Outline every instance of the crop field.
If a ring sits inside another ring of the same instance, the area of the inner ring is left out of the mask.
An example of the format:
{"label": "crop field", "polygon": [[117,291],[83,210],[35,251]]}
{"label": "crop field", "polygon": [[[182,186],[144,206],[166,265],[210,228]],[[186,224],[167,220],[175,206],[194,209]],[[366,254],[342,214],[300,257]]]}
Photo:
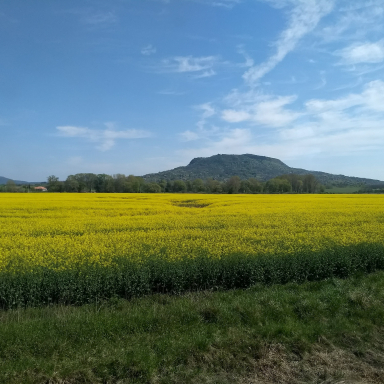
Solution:
{"label": "crop field", "polygon": [[220,195],[179,194],[1,194],[0,199],[0,307],[7,308],[17,306],[48,304],[56,302],[80,304],[111,297],[129,297],[156,292],[178,293],[188,290],[246,287],[256,283],[285,283],[291,281],[317,280],[329,277],[344,277],[359,271],[371,271],[384,268],[384,197],[379,195]]}

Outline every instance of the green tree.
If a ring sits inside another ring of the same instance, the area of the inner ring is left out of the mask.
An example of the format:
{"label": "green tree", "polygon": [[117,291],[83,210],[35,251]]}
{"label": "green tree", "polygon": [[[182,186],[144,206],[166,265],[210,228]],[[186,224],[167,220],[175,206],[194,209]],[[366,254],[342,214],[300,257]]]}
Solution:
{"label": "green tree", "polygon": [[303,188],[304,192],[311,193],[315,193],[317,189],[318,183],[319,185],[318,181],[315,176],[311,174],[308,174],[304,176],[303,183]]}
{"label": "green tree", "polygon": [[161,192],[165,192],[166,190],[167,182],[165,180],[161,180],[158,184],[159,184],[161,188]]}
{"label": "green tree", "polygon": [[226,189],[229,194],[233,194],[238,193],[241,185],[241,181],[239,177],[237,176],[232,176],[226,183]]}
{"label": "green tree", "polygon": [[132,193],[139,193],[140,191],[140,181],[134,175],[130,175],[126,178],[127,188],[127,192]]}
{"label": "green tree", "polygon": [[173,192],[173,182],[171,180],[167,180],[166,185],[165,192],[169,192],[167,193]]}
{"label": "green tree", "polygon": [[100,192],[100,193],[104,192],[108,192],[110,193],[115,191],[114,186],[114,180],[112,176],[105,174],[98,174],[96,177],[95,184],[95,188],[96,192]]}
{"label": "green tree", "polygon": [[262,183],[256,179],[255,178],[251,178],[249,179],[248,180],[249,186],[251,193],[258,193],[262,192]]}
{"label": "green tree", "polygon": [[141,178],[143,177],[136,176],[136,179],[139,185],[139,190],[138,192],[140,193],[144,191],[146,183],[145,179]]}
{"label": "green tree", "polygon": [[220,193],[224,190],[223,189],[222,183],[219,182],[221,181],[215,180],[212,178],[208,178],[206,181],[206,190],[210,193]]}
{"label": "green tree", "polygon": [[251,191],[250,184],[248,180],[241,180],[240,185],[239,192],[242,193],[251,193]]}
{"label": "green tree", "polygon": [[96,175],[92,173],[85,173],[84,175],[83,173],[83,178],[85,186],[86,191],[91,192],[96,189],[95,188],[95,187],[97,179],[97,175]]}
{"label": "green tree", "polygon": [[75,176],[76,175],[69,175],[64,183],[64,188],[66,192],[80,192],[80,187],[79,182]]}
{"label": "green tree", "polygon": [[178,192],[178,193],[182,192],[186,192],[187,188],[185,182],[181,180],[175,180],[173,184],[173,192]]}
{"label": "green tree", "polygon": [[7,180],[6,185],[6,192],[17,192],[17,187],[14,181],[12,180]]}
{"label": "green tree", "polygon": [[264,191],[268,193],[274,193],[278,192],[278,183],[277,179],[271,179],[267,181],[265,185]]}
{"label": "green tree", "polygon": [[78,173],[80,174],[75,174],[74,177],[78,184],[77,188],[77,192],[82,192],[86,190],[86,184],[84,176],[86,174],[82,173]]}
{"label": "green tree", "polygon": [[115,192],[119,193],[128,192],[127,180],[124,174],[116,174],[114,175],[113,176],[114,182],[114,186]]}
{"label": "green tree", "polygon": [[193,180],[192,185],[192,191],[197,193],[206,191],[205,190],[205,188],[204,181],[202,179],[198,178],[198,179]]}
{"label": "green tree", "polygon": [[281,179],[279,180],[278,181],[278,191],[281,193],[287,193],[292,191],[292,187],[289,181],[285,179]]}
{"label": "green tree", "polygon": [[47,188],[49,192],[60,192],[61,190],[61,183],[59,182],[59,178],[53,175],[52,175],[47,178]]}
{"label": "green tree", "polygon": [[161,192],[161,188],[160,185],[154,182],[153,182],[145,185],[144,191],[148,193],[159,193]]}

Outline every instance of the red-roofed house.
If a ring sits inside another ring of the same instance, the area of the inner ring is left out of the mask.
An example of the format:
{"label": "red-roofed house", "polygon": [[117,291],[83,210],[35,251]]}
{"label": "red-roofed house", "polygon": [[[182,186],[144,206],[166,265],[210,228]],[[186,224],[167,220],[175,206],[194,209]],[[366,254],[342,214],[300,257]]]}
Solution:
{"label": "red-roofed house", "polygon": [[39,187],[35,187],[33,188],[37,191],[46,192],[47,190],[48,189],[42,186],[37,186]]}

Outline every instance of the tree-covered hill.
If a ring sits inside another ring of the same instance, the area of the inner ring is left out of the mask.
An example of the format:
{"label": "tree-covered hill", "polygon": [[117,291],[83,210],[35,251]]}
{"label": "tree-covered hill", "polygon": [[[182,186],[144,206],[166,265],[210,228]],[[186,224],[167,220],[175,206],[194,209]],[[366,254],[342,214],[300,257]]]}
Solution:
{"label": "tree-covered hill", "polygon": [[14,182],[14,183],[19,185],[24,184],[31,184],[33,183],[29,183],[25,181],[15,180],[7,178],[6,177],[0,176],[0,185],[5,184],[10,180]]}
{"label": "tree-covered hill", "polygon": [[231,155],[219,154],[206,158],[195,158],[186,166],[179,167],[171,170],[145,175],[143,177],[146,181],[175,180],[187,180],[212,178],[220,181],[224,181],[235,175],[239,176],[242,179],[255,178],[261,181],[266,181],[281,175],[293,173],[300,175],[311,173],[324,185],[335,185],[339,184],[346,185],[372,184],[380,183],[380,181],[366,178],[351,177],[342,175],[336,175],[323,172],[294,168],[290,167],[278,159],[250,154],[236,155]]}

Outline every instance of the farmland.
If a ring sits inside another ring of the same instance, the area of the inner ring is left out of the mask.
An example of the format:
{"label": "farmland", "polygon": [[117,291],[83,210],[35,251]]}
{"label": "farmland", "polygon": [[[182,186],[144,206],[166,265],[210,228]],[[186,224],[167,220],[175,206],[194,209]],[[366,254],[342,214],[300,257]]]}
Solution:
{"label": "farmland", "polygon": [[239,383],[248,383],[349,382],[383,383],[384,325],[383,321],[384,273],[384,197],[379,195],[265,195],[109,194],[2,194],[0,205],[0,382],[9,383]]}
{"label": "farmland", "polygon": [[116,296],[128,298],[154,292],[180,293],[188,290],[242,288],[258,283],[281,283],[323,279],[329,277],[344,277],[359,271],[368,272],[384,268],[384,200],[383,196],[335,195],[224,195],[79,194],[2,194],[0,202],[0,280],[1,290],[0,305],[4,308],[55,303],[82,304]]}

